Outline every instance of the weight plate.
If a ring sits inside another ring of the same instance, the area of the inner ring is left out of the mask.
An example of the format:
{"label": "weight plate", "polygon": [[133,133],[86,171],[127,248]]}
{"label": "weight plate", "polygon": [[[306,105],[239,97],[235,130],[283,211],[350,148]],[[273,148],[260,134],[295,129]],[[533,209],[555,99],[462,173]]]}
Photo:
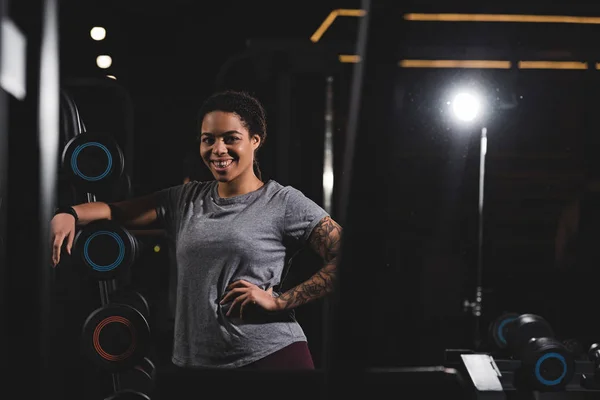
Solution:
{"label": "weight plate", "polygon": [[141,361],[140,365],[144,370],[144,371],[148,372],[152,379],[153,380],[157,379],[156,378],[156,368],[154,363],[147,357],[146,357]]}
{"label": "weight plate", "polygon": [[120,276],[133,265],[137,257],[137,240],[133,237],[129,231],[114,221],[110,220],[98,220],[87,225],[81,230],[77,234],[75,238],[72,252],[75,262],[79,262],[85,267],[92,278],[98,280],[109,280],[114,279]]}
{"label": "weight plate", "polygon": [[150,313],[150,309],[149,304],[146,299],[142,294],[138,292],[133,290],[120,289],[110,294],[110,302],[113,303],[126,304],[131,306],[142,313],[149,320]]}
{"label": "weight plate", "polygon": [[501,349],[505,349],[508,345],[506,336],[508,324],[516,319],[520,315],[516,313],[505,313],[497,318],[490,326],[490,333],[491,339],[493,343],[497,348]]}
{"label": "weight plate", "polygon": [[142,393],[138,392],[134,390],[122,390],[104,399],[107,400],[150,400],[150,397]]}
{"label": "weight plate", "polygon": [[97,192],[99,188],[103,189],[121,178],[124,168],[124,156],[122,150],[113,137],[107,134],[86,132],[73,138],[65,145],[62,156],[62,170],[69,178],[74,186],[84,191],[93,193]]}
{"label": "weight plate", "polygon": [[547,338],[555,337],[553,331],[549,323],[543,317],[533,314],[523,314],[507,324],[506,337],[509,347],[513,355],[519,357],[522,350],[531,339],[548,337]]}
{"label": "weight plate", "polygon": [[82,338],[83,350],[90,360],[100,368],[107,371],[116,372],[122,372],[132,368],[139,364],[148,353],[150,345],[150,329],[147,319],[137,310],[130,306],[122,304],[108,304],[92,312],[86,320],[83,327]]}
{"label": "weight plate", "polygon": [[152,397],[154,386],[154,379],[150,372],[146,371],[143,365],[136,365],[133,369],[120,373],[119,377],[120,387],[124,388],[148,395],[148,396]]}
{"label": "weight plate", "polygon": [[575,365],[573,354],[560,342],[556,339],[551,337],[540,337],[529,341],[523,350],[521,359],[523,368],[531,385],[537,390],[542,391],[553,391],[562,390],[572,379],[574,375]]}

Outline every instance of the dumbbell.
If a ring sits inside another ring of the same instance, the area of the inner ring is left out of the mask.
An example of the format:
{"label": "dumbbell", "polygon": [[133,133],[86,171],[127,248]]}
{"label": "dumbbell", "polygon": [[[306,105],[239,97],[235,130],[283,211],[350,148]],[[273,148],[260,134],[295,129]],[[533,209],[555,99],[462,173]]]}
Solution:
{"label": "dumbbell", "polygon": [[156,372],[156,368],[152,361],[147,356],[141,360],[141,362],[132,369],[123,372],[119,374],[120,387],[129,390],[134,390],[137,392],[142,393],[150,397],[152,397],[155,388]]}
{"label": "dumbbell", "polygon": [[590,347],[588,351],[588,356],[589,360],[593,362],[596,367],[600,367],[600,345],[597,343],[593,343]]}
{"label": "dumbbell", "polygon": [[491,344],[497,349],[501,351],[507,349],[508,343],[506,337],[507,328],[508,324],[518,318],[520,314],[511,312],[506,312],[498,317],[490,324],[488,333]]}
{"label": "dumbbell", "polygon": [[94,364],[102,370],[114,373],[125,372],[141,365],[149,351],[151,343],[151,334],[149,320],[149,309],[147,301],[139,292],[121,290],[110,295],[111,301],[107,304],[93,311],[84,323],[82,333],[82,350]]}
{"label": "dumbbell", "polygon": [[554,337],[554,333],[549,323],[540,316],[533,314],[522,314],[507,323],[505,332],[507,345],[513,356],[521,361],[518,377],[529,388],[540,391],[552,391],[561,390],[570,382],[574,375],[575,363],[572,352],[562,343]]}
{"label": "dumbbell", "polygon": [[140,392],[134,390],[130,390],[126,389],[127,390],[122,390],[115,393],[106,398],[105,400],[150,400],[150,397]]}
{"label": "dumbbell", "polygon": [[125,228],[114,220],[96,220],[86,225],[76,234],[72,251],[73,261],[82,265],[93,279],[100,281],[106,281],[123,277],[129,271],[138,258],[141,251],[141,247],[138,240]]}
{"label": "dumbbell", "polygon": [[593,363],[594,367],[594,372],[590,374],[582,373],[580,383],[582,387],[586,389],[595,391],[600,390],[600,345],[597,343],[593,343],[590,347],[587,353],[587,358]]}
{"label": "dumbbell", "polygon": [[109,190],[122,178],[125,164],[123,151],[112,135],[100,132],[84,132],[74,137],[65,145],[61,159],[61,170],[69,179],[75,188],[87,193],[97,193]]}

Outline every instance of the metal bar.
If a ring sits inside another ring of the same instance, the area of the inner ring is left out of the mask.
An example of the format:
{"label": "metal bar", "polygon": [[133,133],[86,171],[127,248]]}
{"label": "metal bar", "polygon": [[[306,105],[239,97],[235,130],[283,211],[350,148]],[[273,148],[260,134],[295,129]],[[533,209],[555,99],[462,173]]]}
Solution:
{"label": "metal bar", "polygon": [[325,134],[324,143],[324,160],[323,183],[323,200],[324,208],[328,213],[332,213],[334,179],[333,148],[333,126],[334,122],[333,89],[334,76],[328,76],[326,82]]}
{"label": "metal bar", "polygon": [[56,346],[52,344],[54,340],[54,306],[53,293],[54,279],[53,272],[49,265],[51,250],[48,244],[48,238],[50,234],[50,227],[48,223],[51,219],[55,207],[56,181],[58,165],[60,133],[60,111],[59,106],[60,90],[58,17],[59,9],[57,0],[44,0],[42,4],[41,33],[39,71],[39,83],[37,103],[37,138],[39,153],[39,206],[38,256],[40,272],[40,333],[41,387],[47,388],[49,397],[61,397],[59,385],[56,383],[62,371],[58,366],[57,358],[54,354]]}
{"label": "metal bar", "polygon": [[473,312],[475,319],[475,343],[478,348],[481,340],[480,335],[480,318],[482,313],[483,277],[483,257],[484,235],[484,195],[485,173],[485,162],[487,151],[487,127],[481,128],[480,149],[479,184],[478,215],[478,244],[476,285],[476,289]]}
{"label": "metal bar", "polygon": [[[333,86],[334,80],[333,76],[328,76],[326,80],[325,101],[325,120],[324,155],[323,188],[323,199],[324,209],[331,215],[333,212],[332,208],[333,200],[334,174],[333,151],[334,110],[333,93]],[[331,310],[331,302],[327,297],[323,303],[322,316],[323,326],[322,339],[322,368],[328,368],[328,358],[329,344],[331,339],[329,325]]]}
{"label": "metal bar", "polygon": [[[360,364],[365,361],[359,354],[352,362],[353,365],[344,365],[345,361],[339,355],[353,350],[362,343],[353,343],[354,336],[348,335],[348,318],[343,318],[350,313],[349,305],[352,295],[352,287],[358,275],[356,271],[348,270],[348,275],[344,269],[344,265],[352,266],[344,257],[344,242],[343,240],[338,285],[333,295],[334,308],[332,308],[329,328],[331,339],[327,356],[326,383],[326,398],[337,398],[347,394],[351,395],[360,383],[360,378],[355,379],[347,374],[349,368],[356,367],[352,374],[360,374],[364,366]],[[341,182],[336,213],[337,219],[344,228],[347,217],[348,200],[351,189],[355,147],[355,140],[359,126],[364,72],[368,39],[371,4],[371,0],[361,0],[361,7],[365,12],[365,17],[360,19],[355,53],[360,56],[361,62],[354,64],[350,92],[350,100],[348,112],[348,123],[345,144]]]}
{"label": "metal bar", "polygon": [[361,0],[361,9],[365,10],[365,17],[359,19],[359,29],[357,43],[356,54],[360,57],[361,62],[354,64],[353,75],[351,85],[349,113],[346,146],[344,150],[343,169],[344,173],[341,178],[338,214],[338,219],[343,227],[346,217],[347,207],[350,190],[355,148],[355,139],[358,128],[361,103],[361,99],[364,71],[364,66],[366,62],[366,55],[369,24],[369,13],[371,2],[368,0]]}
{"label": "metal bar", "polygon": [[105,281],[99,281],[98,284],[99,284],[99,288],[101,301],[101,305],[104,306],[108,304],[110,300],[109,294],[110,296],[109,282]]}
{"label": "metal bar", "polygon": [[120,378],[119,374],[115,373],[113,373],[112,376],[113,388],[115,393],[119,391],[120,391],[121,386],[120,382]]}
{"label": "metal bar", "polygon": [[[7,188],[8,148],[8,125],[7,123],[8,105],[6,93],[0,86],[0,315],[1,321],[9,321],[6,300],[9,297],[4,294],[7,293],[7,266],[6,243],[5,239],[7,230],[6,198]],[[6,346],[8,336],[7,331],[8,325],[3,323],[0,332],[0,341],[3,345],[2,354],[8,354],[8,348]],[[0,0],[0,22],[4,16],[7,4],[5,0]],[[9,357],[3,357],[2,363],[0,367],[5,371],[9,371],[8,364]],[[0,28],[0,59],[2,52],[2,31]]]}
{"label": "metal bar", "polygon": [[276,167],[278,181],[285,185],[290,185],[293,179],[290,175],[290,154],[292,154],[291,145],[291,137],[292,133],[291,120],[292,88],[292,79],[288,64],[287,55],[283,54],[278,54],[280,66],[283,67],[277,78],[277,100],[278,104],[277,115],[277,128],[278,134],[275,140],[277,151],[275,163]]}

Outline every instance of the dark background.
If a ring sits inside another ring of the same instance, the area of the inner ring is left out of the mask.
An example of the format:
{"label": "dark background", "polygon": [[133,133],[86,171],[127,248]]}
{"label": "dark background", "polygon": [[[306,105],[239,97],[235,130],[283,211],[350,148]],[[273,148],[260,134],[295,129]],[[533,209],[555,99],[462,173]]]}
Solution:
{"label": "dark background", "polygon": [[[585,164],[596,157],[598,70],[531,70],[399,69],[396,64],[399,59],[574,60],[595,63],[600,57],[595,45],[600,34],[599,25],[406,22],[400,16],[405,12],[456,12],[585,15],[600,15],[599,7],[571,1],[542,6],[521,2],[519,6],[438,2],[414,2],[399,4],[375,0],[372,19],[352,172],[344,169],[344,147],[349,140],[347,124],[354,64],[339,63],[337,54],[355,54],[358,17],[339,17],[317,44],[308,39],[333,8],[360,8],[359,1],[285,2],[109,1],[62,0],[60,10],[60,57],[62,85],[76,100],[88,130],[111,131],[124,149],[134,196],[180,183],[186,174],[184,158],[195,158],[196,111],[203,100],[215,90],[228,88],[249,90],[264,102],[268,115],[268,139],[259,156],[264,176],[294,186],[321,205],[326,77],[334,76],[335,200],[338,205],[340,176],[352,173],[349,211],[333,208],[332,215],[346,221],[350,246],[346,254],[351,274],[361,285],[349,285],[341,299],[351,306],[342,315],[337,346],[345,357],[363,356],[369,366],[433,365],[441,363],[444,348],[471,346],[474,322],[462,309],[463,300],[473,298],[477,245],[477,193],[480,125],[461,126],[451,119],[448,94],[465,85],[479,88],[490,102],[485,124],[489,134],[485,199],[484,308],[482,335],[489,322],[504,311],[539,313],[556,323],[551,280],[556,226],[562,208],[582,189]],[[72,391],[108,394],[111,382],[88,365],[76,346],[82,321],[99,304],[98,287],[66,260],[55,275],[56,324],[53,329],[56,346],[64,349]],[[167,299],[169,263],[166,243],[150,237],[148,245],[161,244],[161,252],[146,251],[132,278],[152,303],[156,343],[153,355],[160,365],[168,364],[171,326]],[[298,317],[306,331],[317,367],[322,365],[322,354],[323,302],[317,302],[298,310]],[[297,283],[318,269],[318,261],[308,252],[298,256],[291,276]],[[11,295],[31,293],[27,271],[13,267]],[[27,2],[13,1],[9,8],[12,19],[25,28],[31,17]],[[104,26],[109,34],[103,42],[93,42],[88,33],[93,26]],[[99,54],[112,55],[113,67],[100,71],[94,61]],[[8,147],[13,160],[26,153],[13,135]],[[199,178],[207,177],[201,164],[193,173]]]}

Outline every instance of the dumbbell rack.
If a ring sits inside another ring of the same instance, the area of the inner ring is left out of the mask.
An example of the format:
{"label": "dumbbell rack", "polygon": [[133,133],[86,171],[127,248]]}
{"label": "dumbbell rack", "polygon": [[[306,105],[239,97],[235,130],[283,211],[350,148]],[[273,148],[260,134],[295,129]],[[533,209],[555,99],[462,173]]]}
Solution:
{"label": "dumbbell rack", "polygon": [[[104,280],[98,281],[101,304],[103,306],[109,305],[110,300],[110,294],[115,292],[117,289],[117,283],[116,279],[112,279],[108,280]],[[112,373],[112,378],[113,388],[115,392],[119,391],[121,387],[119,376],[120,375],[116,373]],[[86,193],[87,201],[90,203],[96,201],[96,196],[91,193]]]}
{"label": "dumbbell rack", "polygon": [[[445,353],[446,362],[444,366],[454,368],[469,377],[468,381],[474,391],[476,399],[503,400],[514,398],[520,398],[543,399],[545,393],[520,387],[515,384],[521,361],[513,359],[496,358],[488,353],[478,353],[471,350],[457,349],[448,349]],[[579,394],[585,392],[597,393],[600,398],[600,391],[589,387],[585,382],[595,379],[596,367],[592,361],[575,360],[575,372],[573,377],[560,392],[552,392],[551,398],[568,400],[578,398]],[[530,396],[523,396],[528,392]]]}

